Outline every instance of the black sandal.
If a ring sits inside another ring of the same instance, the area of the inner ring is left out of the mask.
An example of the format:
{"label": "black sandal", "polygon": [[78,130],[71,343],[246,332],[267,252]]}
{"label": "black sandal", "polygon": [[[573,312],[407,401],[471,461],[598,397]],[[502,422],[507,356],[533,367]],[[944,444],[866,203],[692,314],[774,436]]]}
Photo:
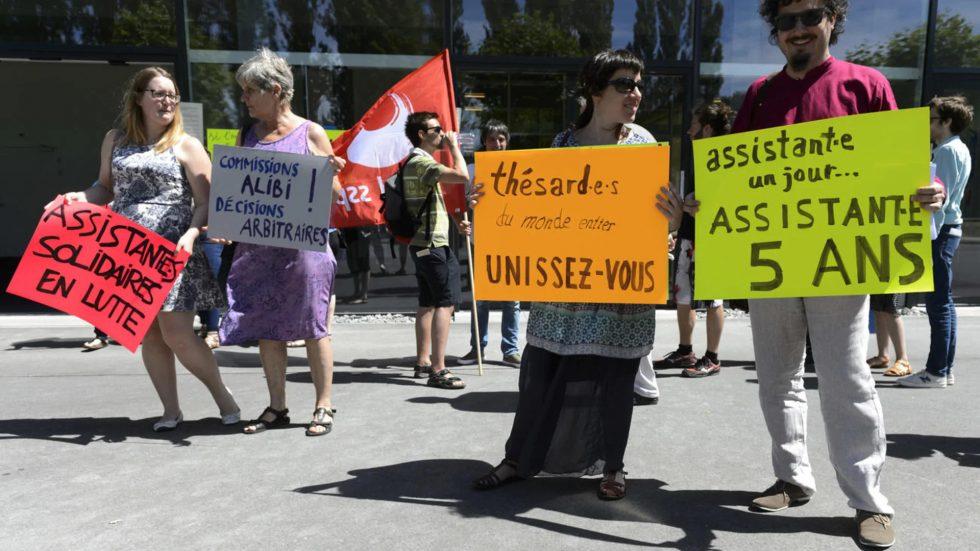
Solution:
{"label": "black sandal", "polygon": [[[474,489],[484,491],[498,488],[506,484],[522,480],[520,476],[516,474],[517,466],[516,462],[506,458],[495,467],[491,469],[489,473],[473,481],[473,485]],[[506,478],[501,478],[496,472],[504,466],[509,466],[515,470],[515,474]]]}
{"label": "black sandal", "polygon": [[[333,419],[337,409],[330,409],[323,407],[317,407],[314,412],[313,419],[306,430],[306,435],[311,437],[316,436],[321,436],[331,432],[333,425]],[[322,427],[325,429],[319,432],[312,430],[316,427]],[[328,422],[324,422],[327,417],[331,420]]]}
{"label": "black sandal", "polygon": [[[244,434],[255,434],[273,428],[288,426],[290,422],[288,407],[282,410],[276,410],[270,406],[266,408],[258,418],[248,422],[243,429]],[[275,417],[270,421],[266,421],[261,418],[267,413],[272,413]],[[247,430],[251,427],[255,429],[251,431]]]}
{"label": "black sandal", "polygon": [[431,373],[431,365],[415,365],[414,371],[413,378],[420,379],[425,377]]}
{"label": "black sandal", "polygon": [[437,373],[431,373],[428,378],[427,385],[438,388],[452,390],[459,390],[465,388],[465,384],[462,380],[445,368]]}

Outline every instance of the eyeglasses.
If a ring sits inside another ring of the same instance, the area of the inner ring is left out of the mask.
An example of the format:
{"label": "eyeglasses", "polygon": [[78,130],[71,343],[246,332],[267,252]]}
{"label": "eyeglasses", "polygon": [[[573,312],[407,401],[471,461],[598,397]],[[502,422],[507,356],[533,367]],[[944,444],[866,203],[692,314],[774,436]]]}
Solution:
{"label": "eyeglasses", "polygon": [[798,22],[802,22],[803,26],[808,27],[819,25],[824,19],[826,12],[826,8],[817,8],[815,9],[807,10],[800,12],[783,14],[776,16],[774,23],[777,30],[782,32],[786,32],[792,30],[796,27]]}
{"label": "eyeglasses", "polygon": [[613,86],[616,91],[623,94],[627,94],[631,93],[640,86],[640,82],[628,77],[621,77],[621,78],[610,80],[605,84],[608,85]]}
{"label": "eyeglasses", "polygon": [[151,96],[154,100],[160,101],[164,99],[167,99],[176,103],[180,103],[180,95],[170,92],[159,90],[149,89],[145,89],[144,92],[149,92]]}
{"label": "eyeglasses", "polygon": [[432,126],[434,127],[429,127],[425,129],[425,132],[428,133],[434,131],[437,133],[441,132],[443,130],[441,126]]}

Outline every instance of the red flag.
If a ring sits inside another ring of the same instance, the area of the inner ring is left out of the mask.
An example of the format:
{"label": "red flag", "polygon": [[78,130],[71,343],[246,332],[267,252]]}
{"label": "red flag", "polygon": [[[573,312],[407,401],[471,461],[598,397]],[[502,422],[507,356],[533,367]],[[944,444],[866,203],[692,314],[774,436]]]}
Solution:
{"label": "red flag", "polygon": [[[404,131],[407,118],[412,112],[429,111],[437,114],[442,126],[447,130],[458,131],[458,122],[448,50],[444,50],[397,83],[378,99],[359,121],[332,143],[335,154],[346,158],[347,164],[339,176],[343,191],[334,205],[331,220],[333,226],[340,228],[384,224],[383,216],[379,212],[384,182],[397,171],[399,164],[413,148]],[[463,185],[444,186],[443,193],[450,213],[462,212],[466,204]],[[438,161],[448,166],[452,164],[451,156],[445,150],[435,154]]]}

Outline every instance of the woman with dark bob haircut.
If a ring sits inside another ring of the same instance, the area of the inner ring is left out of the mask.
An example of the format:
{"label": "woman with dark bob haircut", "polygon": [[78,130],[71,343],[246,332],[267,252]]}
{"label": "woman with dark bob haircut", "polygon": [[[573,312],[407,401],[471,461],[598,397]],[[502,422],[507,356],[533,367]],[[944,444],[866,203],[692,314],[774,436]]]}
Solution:
{"label": "woman with dark bob haircut", "polygon": [[[504,483],[534,476],[540,472],[569,475],[603,475],[598,490],[599,499],[616,500],[625,497],[624,455],[630,428],[633,403],[633,383],[641,358],[651,351],[655,332],[655,313],[653,305],[535,302],[531,307],[525,348],[520,368],[518,405],[503,461],[473,484],[478,489],[493,489]],[[554,138],[553,147],[642,144],[656,142],[648,131],[633,123],[642,99],[642,62],[627,50],[606,50],[595,55],[583,68],[580,78],[580,93],[586,102],[577,123]],[[682,212],[680,198],[663,186],[656,207],[668,218],[671,231],[679,226]]]}

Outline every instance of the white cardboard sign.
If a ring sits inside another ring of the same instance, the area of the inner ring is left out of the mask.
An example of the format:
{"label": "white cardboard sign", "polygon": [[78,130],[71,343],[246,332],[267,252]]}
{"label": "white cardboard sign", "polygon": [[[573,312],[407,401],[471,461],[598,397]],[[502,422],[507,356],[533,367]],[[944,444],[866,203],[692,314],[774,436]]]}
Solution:
{"label": "white cardboard sign", "polygon": [[329,163],[326,157],[267,151],[241,147],[216,146],[214,150],[212,177],[209,205],[208,233],[210,237],[228,239],[232,241],[305,250],[326,251],[332,199],[334,169]]}

